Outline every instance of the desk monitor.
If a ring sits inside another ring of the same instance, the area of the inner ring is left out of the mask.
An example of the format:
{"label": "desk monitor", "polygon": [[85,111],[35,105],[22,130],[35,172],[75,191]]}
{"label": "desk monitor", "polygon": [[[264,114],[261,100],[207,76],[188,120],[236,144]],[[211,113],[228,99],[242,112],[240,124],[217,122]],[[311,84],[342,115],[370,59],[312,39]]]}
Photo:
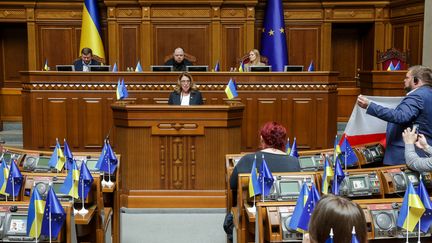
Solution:
{"label": "desk monitor", "polygon": [[208,70],[208,66],[186,66],[186,71],[191,72],[207,72]]}
{"label": "desk monitor", "polygon": [[173,71],[173,66],[165,65],[152,65],[151,67],[151,71],[154,72],[169,72]]}
{"label": "desk monitor", "polygon": [[304,66],[302,65],[285,65],[284,67],[284,71],[287,72],[291,72],[302,71],[304,70]]}
{"label": "desk monitor", "polygon": [[56,65],[56,71],[75,71],[75,69],[74,65]]}
{"label": "desk monitor", "polygon": [[249,69],[250,72],[271,72],[271,66],[250,66]]}
{"label": "desk monitor", "polygon": [[89,71],[94,72],[94,71],[98,71],[99,73],[99,71],[106,72],[110,71],[110,65],[89,65]]}
{"label": "desk monitor", "polygon": [[27,215],[19,214],[10,214],[9,221],[7,222],[8,224],[6,230],[6,235],[10,235],[15,236],[19,235],[24,236],[26,235],[27,223]]}

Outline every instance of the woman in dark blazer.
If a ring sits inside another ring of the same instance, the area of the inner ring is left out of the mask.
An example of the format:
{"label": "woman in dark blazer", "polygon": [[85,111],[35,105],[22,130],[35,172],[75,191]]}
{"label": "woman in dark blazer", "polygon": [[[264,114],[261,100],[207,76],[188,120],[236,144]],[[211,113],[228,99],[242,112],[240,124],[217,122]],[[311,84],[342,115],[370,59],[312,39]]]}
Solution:
{"label": "woman in dark blazer", "polygon": [[190,105],[203,105],[202,94],[198,91],[196,86],[191,75],[186,72],[182,72],[178,78],[177,83],[173,91],[170,95],[169,99],[168,104],[173,105],[181,105],[185,106]]}

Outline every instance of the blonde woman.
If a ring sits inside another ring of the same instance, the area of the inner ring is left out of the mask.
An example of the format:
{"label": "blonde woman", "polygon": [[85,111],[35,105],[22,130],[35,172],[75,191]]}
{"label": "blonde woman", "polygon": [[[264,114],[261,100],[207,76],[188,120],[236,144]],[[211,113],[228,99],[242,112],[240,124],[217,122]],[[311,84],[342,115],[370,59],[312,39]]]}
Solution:
{"label": "blonde woman", "polygon": [[245,70],[249,72],[251,66],[265,66],[265,64],[261,62],[261,57],[259,51],[256,49],[252,49],[249,53],[249,62],[245,64],[244,65]]}

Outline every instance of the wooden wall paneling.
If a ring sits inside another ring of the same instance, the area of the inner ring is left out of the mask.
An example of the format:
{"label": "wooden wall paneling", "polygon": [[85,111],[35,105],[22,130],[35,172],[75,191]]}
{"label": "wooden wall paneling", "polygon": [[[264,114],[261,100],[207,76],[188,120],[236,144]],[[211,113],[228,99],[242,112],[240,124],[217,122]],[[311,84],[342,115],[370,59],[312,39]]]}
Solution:
{"label": "wooden wall paneling", "polygon": [[116,142],[115,144],[117,134],[112,121],[113,121],[113,113],[111,107],[111,105],[115,103],[115,90],[114,92],[107,96],[109,97],[104,97],[102,105],[104,106],[102,115],[107,122],[104,123],[101,129],[102,129],[102,133],[103,137],[100,137],[101,141],[109,135],[110,142],[113,147],[116,147]]}
{"label": "wooden wall paneling", "polygon": [[243,113],[242,130],[242,144],[245,144],[246,149],[250,150],[254,150],[257,149],[257,145],[256,140],[257,142],[259,138],[258,133],[259,129],[257,120],[258,116],[256,111],[257,109],[257,101],[256,99],[251,97],[246,97],[248,98],[243,99],[243,104],[244,102],[246,108]]}
{"label": "wooden wall paneling", "polygon": [[256,120],[258,129],[257,132],[266,122],[273,121],[279,121],[280,119],[277,114],[280,114],[279,111],[280,110],[278,105],[279,103],[277,99],[275,98],[269,98],[261,96],[256,98],[257,106],[255,110],[253,112],[260,114],[259,118]]}
{"label": "wooden wall paneling", "polygon": [[423,29],[423,22],[418,21],[420,22],[417,22],[411,23],[407,25],[407,50],[409,50],[410,60],[410,65],[412,66],[422,64],[422,57],[423,35],[422,33]]}
{"label": "wooden wall paneling", "polygon": [[67,122],[68,118],[67,115],[68,111],[67,107],[66,98],[56,98],[46,97],[44,104],[44,110],[47,110],[43,119],[43,128],[44,126],[43,133],[47,134],[45,143],[47,146],[54,147],[56,143],[56,138],[60,142],[66,137],[67,133]]}
{"label": "wooden wall paneling", "polygon": [[105,43],[105,49],[108,49],[108,56],[111,65],[115,65],[113,64],[116,63],[119,71],[123,71],[126,69],[124,68],[123,67],[123,63],[120,62],[119,53],[120,48],[119,43],[118,36],[119,38],[119,30],[116,17],[117,9],[116,7],[111,7],[111,6],[107,8],[107,32],[108,34],[107,43]]}
{"label": "wooden wall paneling", "polygon": [[[210,70],[214,68],[217,62],[219,62],[219,67],[221,68],[222,66],[221,59],[222,55],[222,34],[221,15],[221,11],[220,6],[212,6],[211,9],[212,9],[211,20],[211,44],[210,61],[209,66],[210,64]],[[219,70],[221,71],[225,71],[225,69],[221,69]]]}
{"label": "wooden wall paneling", "polygon": [[239,68],[239,58],[243,56],[249,50],[246,50],[243,44],[244,42],[244,29],[243,25],[239,24],[222,24],[222,31],[223,41],[222,50],[223,48],[222,54],[223,66],[224,64],[223,70],[230,71],[231,68]]}
{"label": "wooden wall paneling", "polygon": [[280,101],[280,107],[281,109],[280,116],[281,125],[282,123],[285,127],[287,131],[287,137],[290,138],[291,143],[294,136],[294,130],[295,130],[292,125],[292,100],[291,98],[293,97],[287,97],[285,98],[281,98]]}
{"label": "wooden wall paneling", "polygon": [[1,119],[3,121],[14,121],[14,122],[23,120],[22,119],[22,108],[21,93],[21,89],[19,88],[2,88],[1,91],[1,101],[0,105]]}
{"label": "wooden wall paneling", "polygon": [[297,145],[299,149],[310,149],[312,148],[307,144],[311,144],[311,142],[315,141],[315,138],[317,131],[315,127],[315,121],[310,115],[310,113],[316,113],[315,107],[314,103],[316,102],[311,98],[307,97],[298,96],[293,98],[293,104],[292,123],[291,121],[292,127],[293,132],[294,130],[293,136],[296,137]]}
{"label": "wooden wall paneling", "polygon": [[[140,28],[139,24],[119,24],[118,28],[119,32],[119,63],[122,63],[123,67],[123,71],[127,69],[127,67],[131,67],[135,68],[140,57],[139,56],[141,46],[140,45],[141,40],[140,39]],[[145,71],[145,67],[144,68]]]}
{"label": "wooden wall paneling", "polygon": [[[317,95],[314,102],[316,107],[315,110],[316,110],[316,114],[314,124],[315,122],[315,128],[317,132],[314,134],[316,142],[315,141],[316,147],[313,149],[322,149],[326,148],[326,143],[328,135],[327,131],[327,127],[329,127],[328,120],[324,118],[326,118],[329,111],[327,107],[328,107],[328,100],[325,98]],[[321,136],[318,135],[318,131],[324,131],[321,135]]]}
{"label": "wooden wall paneling", "polygon": [[[404,51],[406,48],[405,39],[405,26],[403,25],[394,25],[393,28],[393,47],[399,50]],[[386,51],[384,50],[383,50],[381,51]]]}
{"label": "wooden wall paneling", "polygon": [[336,110],[338,114],[337,119],[338,122],[346,122],[349,120],[352,110],[353,107],[356,103],[357,96],[360,94],[360,88],[356,87],[340,87],[342,88],[338,88],[338,99],[337,104],[338,106]]}
{"label": "wooden wall paneling", "polygon": [[319,26],[306,26],[292,25],[288,27],[287,39],[289,62],[290,65],[303,65],[307,68],[311,61],[313,60],[315,65],[315,70],[320,70],[320,62],[319,64],[320,56],[320,33],[321,31]]}
{"label": "wooden wall paneling", "polygon": [[332,53],[332,24],[327,22],[326,22],[322,24],[321,31],[321,40],[320,44],[321,48],[320,54],[321,52],[321,58],[320,62],[321,66],[321,70],[329,70],[327,71],[335,70],[339,70],[334,67],[332,62],[333,58]]}
{"label": "wooden wall paneling", "polygon": [[172,24],[154,24],[154,49],[156,52],[155,64],[164,64],[164,57],[173,53],[174,49],[178,47],[183,47],[184,51],[196,57],[197,59],[196,65],[210,65],[210,58],[210,25],[208,24],[195,24],[193,25],[185,23],[181,23],[176,25]]}
{"label": "wooden wall paneling", "polygon": [[[360,41],[361,52],[358,69],[363,70],[374,70],[376,61],[376,51],[379,45],[380,46],[384,47],[385,45],[384,37],[385,33],[384,28],[384,24],[375,24],[370,27],[363,30],[363,34],[360,34],[364,37]],[[377,27],[381,33],[377,35]],[[380,44],[375,44],[375,42],[382,43]],[[356,69],[356,76],[358,71]],[[357,84],[357,79],[356,82]]]}
{"label": "wooden wall paneling", "polygon": [[80,105],[80,99],[77,97],[70,97],[72,98],[68,98],[67,103],[67,127],[71,129],[67,129],[66,133],[66,137],[68,144],[72,149],[75,148],[79,148],[80,140],[79,142],[80,132],[80,125],[79,121],[81,120]]}
{"label": "wooden wall paneling", "polygon": [[39,50],[40,56],[38,60],[42,68],[47,58],[49,65],[51,69],[55,70],[55,65],[60,64],[72,64],[74,60],[78,57],[76,52],[74,52],[75,48],[74,48],[76,40],[73,27],[67,26],[45,25],[39,25]]}
{"label": "wooden wall paneling", "polygon": [[[81,117],[80,119],[81,123],[80,125],[82,132],[82,145],[85,147],[81,149],[96,148],[100,148],[104,137],[105,139],[106,132],[98,120],[105,120],[103,114],[103,110],[105,109],[104,104],[102,98],[82,98],[81,105],[81,109],[80,113]],[[113,122],[107,120],[102,124],[109,123]]]}
{"label": "wooden wall paneling", "polygon": [[348,25],[339,25],[334,27],[332,31],[332,45],[333,67],[334,69],[339,71],[338,81],[339,79],[338,87],[345,86],[351,86],[350,81],[353,81],[356,74],[358,65],[359,45],[358,41],[359,37],[358,29],[353,28]]}
{"label": "wooden wall paneling", "polygon": [[152,47],[153,47],[153,35],[151,22],[150,13],[151,10],[149,6],[143,6],[141,10],[142,14],[142,19],[140,33],[141,34],[140,39],[141,39],[140,58],[142,61],[142,65],[145,67],[152,65],[152,61],[155,53]]}

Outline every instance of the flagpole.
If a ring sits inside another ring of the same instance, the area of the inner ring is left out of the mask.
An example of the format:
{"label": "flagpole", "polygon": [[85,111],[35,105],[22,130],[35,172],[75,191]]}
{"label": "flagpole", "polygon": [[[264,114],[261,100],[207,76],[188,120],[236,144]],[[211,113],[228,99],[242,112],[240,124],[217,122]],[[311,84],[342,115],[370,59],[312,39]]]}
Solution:
{"label": "flagpole", "polygon": [[[37,243],[38,241],[38,237],[37,233],[38,229],[38,225],[37,210],[36,211],[37,206],[35,202],[34,201],[35,213],[34,211],[35,216],[34,214],[35,220],[35,242]],[[37,189],[36,186],[35,188],[36,184],[37,183],[33,182],[33,187],[34,189],[32,190],[37,190]]]}
{"label": "flagpole", "polygon": [[[418,223],[418,243],[419,243],[421,242],[420,237],[421,233],[420,228],[421,230],[421,216]],[[420,172],[419,178],[420,184],[422,181],[422,175]],[[419,186],[420,188],[420,185]]]}
{"label": "flagpole", "polygon": [[107,183],[107,185],[110,189],[113,185],[113,182],[111,180],[111,173],[110,166],[111,168],[110,164],[111,166],[111,161],[112,160],[108,159],[108,175],[109,179]]}
{"label": "flagpole", "polygon": [[406,230],[406,243],[409,243],[409,235],[408,237],[409,231],[408,232],[409,224],[409,215],[410,205],[409,194],[408,196],[408,207],[407,214],[406,219],[407,217]]}
{"label": "flagpole", "polygon": [[261,169],[262,185],[262,202],[266,201],[265,200],[265,192],[264,183],[265,185],[264,180],[265,182],[264,175],[264,169],[263,171],[264,167],[263,168],[264,160],[264,154],[262,154],[262,160]]}
{"label": "flagpole", "polygon": [[52,243],[52,230],[51,225],[52,221],[51,216],[51,205],[52,201],[49,206],[49,242]]}
{"label": "flagpole", "polygon": [[[15,185],[14,180],[14,178],[11,174],[12,178],[12,197],[14,202],[15,200],[15,196],[14,193],[15,195],[14,190],[15,192],[14,187],[14,183]],[[15,163],[13,161],[10,163]]]}

